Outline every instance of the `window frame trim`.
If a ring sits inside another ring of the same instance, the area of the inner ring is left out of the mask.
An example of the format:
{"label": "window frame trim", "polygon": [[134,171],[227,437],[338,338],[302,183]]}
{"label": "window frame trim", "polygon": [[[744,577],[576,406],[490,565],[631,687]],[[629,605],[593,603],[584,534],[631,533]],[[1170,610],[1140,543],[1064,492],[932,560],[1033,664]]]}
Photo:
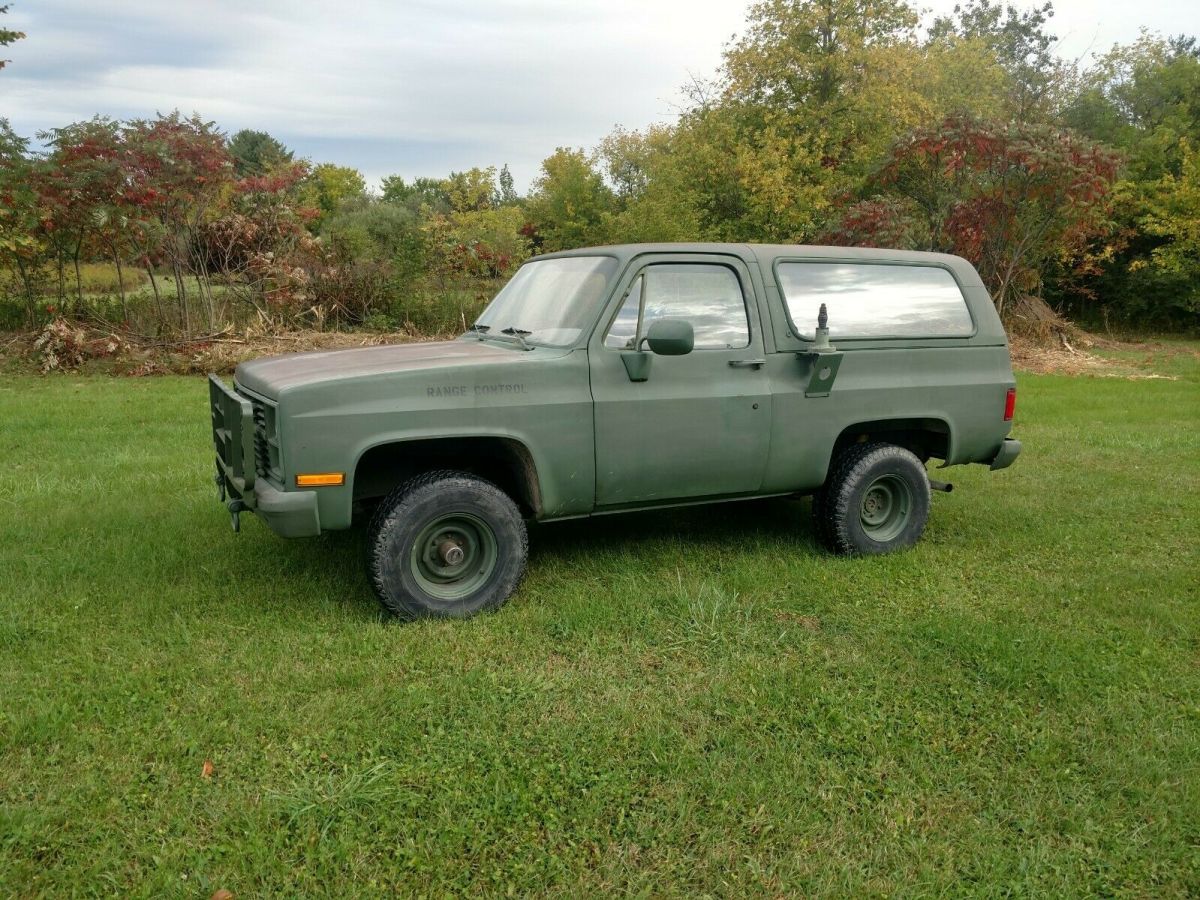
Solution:
{"label": "window frame trim", "polygon": [[943,341],[965,341],[975,337],[979,331],[979,324],[964,286],[951,266],[937,261],[890,259],[874,259],[868,260],[840,257],[814,257],[780,256],[772,260],[771,270],[781,305],[791,336],[800,341],[811,344],[816,336],[807,337],[793,319],[788,299],[779,270],[780,265],[798,264],[905,267],[941,269],[949,274],[956,287],[971,324],[971,331],[952,335],[944,334],[919,333],[900,335],[863,335],[847,334],[831,335],[831,340],[846,342],[922,341],[926,340]]}

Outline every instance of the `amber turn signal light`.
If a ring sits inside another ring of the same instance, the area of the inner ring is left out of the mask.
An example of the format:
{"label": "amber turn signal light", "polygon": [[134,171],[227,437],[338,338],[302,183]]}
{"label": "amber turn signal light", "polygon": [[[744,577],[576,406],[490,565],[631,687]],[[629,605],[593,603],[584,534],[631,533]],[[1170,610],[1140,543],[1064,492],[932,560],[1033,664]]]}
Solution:
{"label": "amber turn signal light", "polygon": [[340,486],[344,484],[344,473],[323,473],[297,474],[296,479],[296,486],[301,487],[332,486]]}

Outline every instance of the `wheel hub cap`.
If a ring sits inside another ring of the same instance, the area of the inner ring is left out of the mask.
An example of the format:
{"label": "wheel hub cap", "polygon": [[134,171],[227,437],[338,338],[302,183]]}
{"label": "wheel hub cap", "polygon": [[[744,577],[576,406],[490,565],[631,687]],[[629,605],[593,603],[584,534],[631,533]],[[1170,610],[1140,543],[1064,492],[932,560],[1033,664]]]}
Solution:
{"label": "wheel hub cap", "polygon": [[863,495],[860,512],[860,523],[869,538],[882,542],[892,540],[901,533],[907,524],[912,506],[912,491],[906,480],[897,475],[882,475],[869,485]]}
{"label": "wheel hub cap", "polygon": [[494,532],[483,519],[468,513],[455,513],[439,516],[421,530],[413,544],[409,568],[413,577],[426,593],[443,600],[462,599],[472,594],[485,584],[495,568],[498,558],[498,545]]}

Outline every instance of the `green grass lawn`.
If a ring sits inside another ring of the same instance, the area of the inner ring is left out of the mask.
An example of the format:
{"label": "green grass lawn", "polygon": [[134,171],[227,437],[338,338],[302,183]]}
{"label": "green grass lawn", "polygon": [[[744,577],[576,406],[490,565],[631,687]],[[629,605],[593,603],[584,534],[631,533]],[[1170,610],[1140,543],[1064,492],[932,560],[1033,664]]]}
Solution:
{"label": "green grass lawn", "polygon": [[1016,431],[1026,451],[1012,470],[950,469],[957,491],[936,497],[927,536],[915,551],[883,559],[835,560],[814,548],[806,501],[745,504],[536,527],[525,586],[501,612],[463,623],[401,624],[382,618],[363,574],[361,531],[285,543],[250,517],[237,537],[213,494],[204,380],[2,377],[0,391],[0,895],[208,896],[219,887],[246,896],[450,893],[714,895],[893,894],[1196,895],[1200,873],[1200,358],[1185,351],[1165,363],[1176,381],[1021,376]]}

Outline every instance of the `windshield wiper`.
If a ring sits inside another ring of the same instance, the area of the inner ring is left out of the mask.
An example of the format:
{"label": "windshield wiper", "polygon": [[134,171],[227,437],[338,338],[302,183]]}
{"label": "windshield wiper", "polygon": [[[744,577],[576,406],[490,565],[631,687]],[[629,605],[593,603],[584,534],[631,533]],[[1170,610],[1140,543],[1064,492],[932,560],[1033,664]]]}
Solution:
{"label": "windshield wiper", "polygon": [[532,349],[524,339],[526,335],[532,334],[531,331],[518,328],[514,326],[510,326],[500,330],[500,334],[510,335],[514,337],[524,350],[528,350]]}
{"label": "windshield wiper", "polygon": [[530,331],[519,329],[511,326],[503,329],[498,333],[489,333],[491,326],[475,323],[468,328],[468,332],[476,333],[481,341],[487,339],[516,343],[524,350],[534,349],[524,340],[524,336],[532,333]]}

